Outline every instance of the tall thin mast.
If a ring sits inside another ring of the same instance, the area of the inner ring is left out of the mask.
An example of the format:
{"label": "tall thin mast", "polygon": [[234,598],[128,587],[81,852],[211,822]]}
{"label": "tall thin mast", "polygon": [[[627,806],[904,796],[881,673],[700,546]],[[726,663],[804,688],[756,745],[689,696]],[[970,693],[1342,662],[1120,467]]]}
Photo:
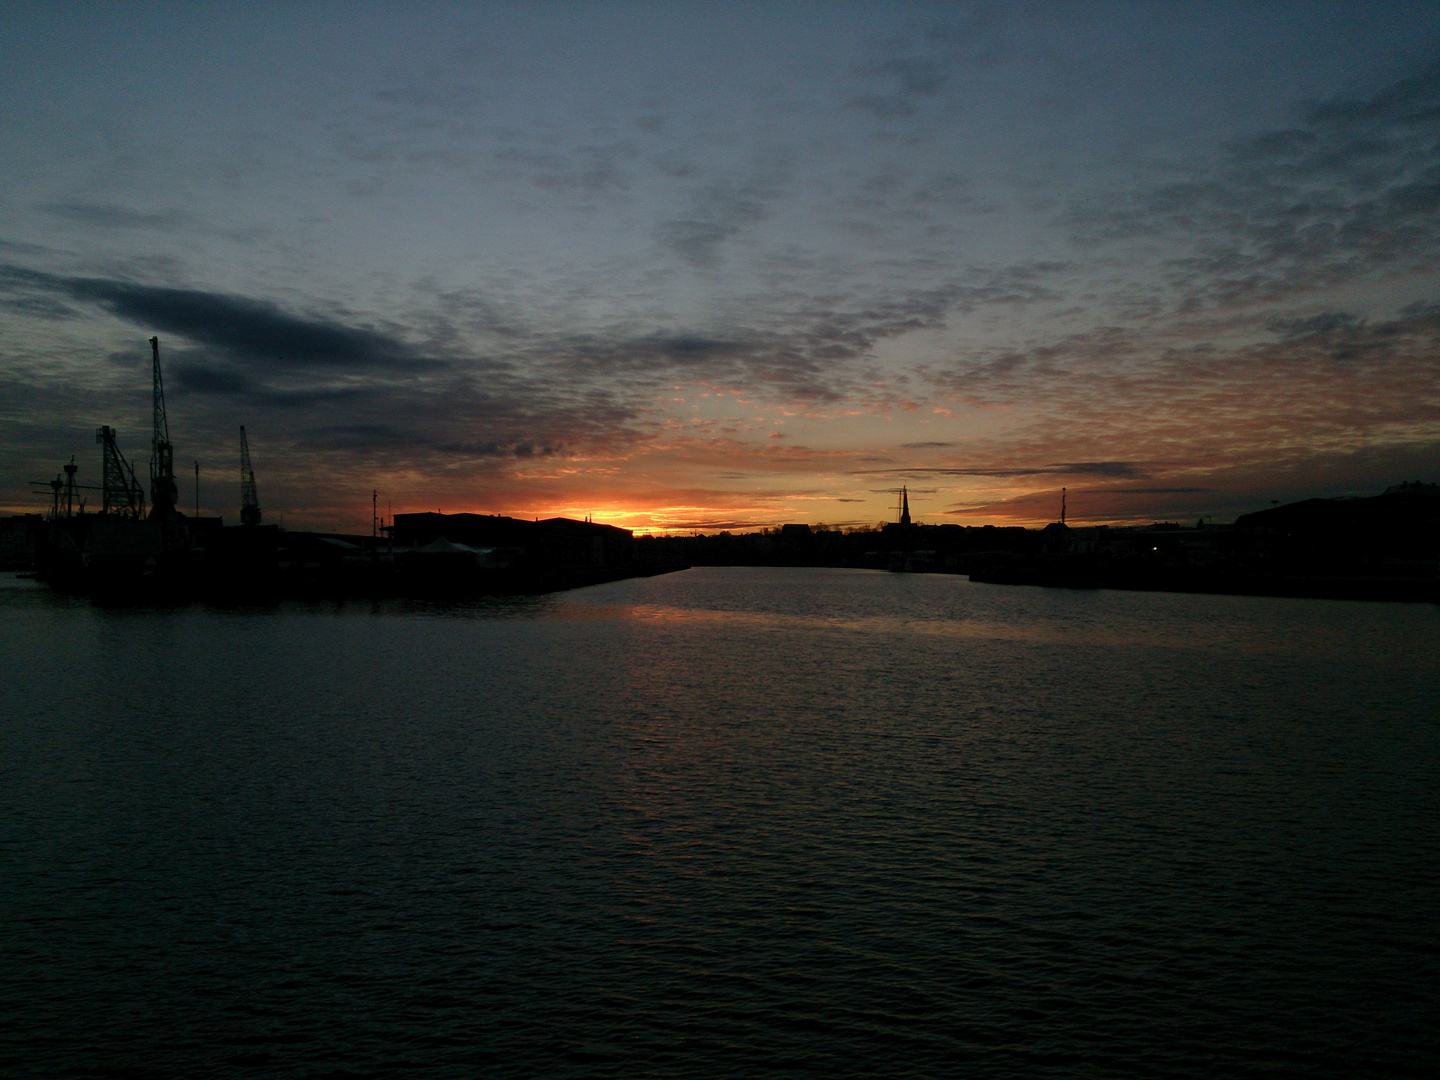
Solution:
{"label": "tall thin mast", "polygon": [[158,343],[158,337],[152,337],[153,373],[152,401],[153,405],[152,450],[150,473],[152,512],[164,516],[172,515],[178,498],[178,491],[173,464],[173,448],[169,437]]}
{"label": "tall thin mast", "polygon": [[242,525],[261,525],[262,516],[253,469],[251,463],[247,435],[243,424],[240,428],[241,460],[240,464],[242,497],[241,520]]}

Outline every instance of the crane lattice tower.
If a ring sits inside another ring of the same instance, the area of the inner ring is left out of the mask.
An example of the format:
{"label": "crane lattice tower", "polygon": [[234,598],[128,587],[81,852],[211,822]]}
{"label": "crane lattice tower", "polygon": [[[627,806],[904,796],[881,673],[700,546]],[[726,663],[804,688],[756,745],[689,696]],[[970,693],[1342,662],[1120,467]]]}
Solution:
{"label": "crane lattice tower", "polygon": [[145,511],[145,502],[143,489],[136,479],[132,467],[118,448],[118,431],[108,426],[96,429],[96,441],[102,444],[103,471],[102,490],[102,513],[138,518],[143,518]]}
{"label": "crane lattice tower", "polygon": [[258,499],[258,495],[254,473],[251,462],[245,426],[241,425],[240,430],[241,459],[240,464],[242,499],[241,518],[242,525],[260,525],[262,520],[262,513]]}
{"label": "crane lattice tower", "polygon": [[152,455],[150,465],[150,479],[152,512],[163,517],[172,516],[178,499],[178,489],[173,466],[173,448],[168,431],[162,375],[157,337],[152,337],[153,371]]}

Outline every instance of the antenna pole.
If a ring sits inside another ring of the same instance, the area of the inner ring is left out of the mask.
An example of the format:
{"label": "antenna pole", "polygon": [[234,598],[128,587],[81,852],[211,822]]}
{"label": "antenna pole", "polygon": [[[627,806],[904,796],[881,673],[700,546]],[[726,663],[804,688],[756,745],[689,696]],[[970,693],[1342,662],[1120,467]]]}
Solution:
{"label": "antenna pole", "polygon": [[194,460],[195,486],[195,513],[197,520],[201,514],[200,494],[200,469],[198,460]]}
{"label": "antenna pole", "polygon": [[1067,489],[1062,486],[1062,504],[1060,520],[1061,525],[1065,524],[1066,518],[1066,501]]}

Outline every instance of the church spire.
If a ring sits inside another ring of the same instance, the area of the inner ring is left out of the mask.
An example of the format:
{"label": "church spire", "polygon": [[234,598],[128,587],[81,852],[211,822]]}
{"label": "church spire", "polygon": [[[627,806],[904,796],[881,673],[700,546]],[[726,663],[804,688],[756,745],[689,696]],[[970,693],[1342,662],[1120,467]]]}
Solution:
{"label": "church spire", "polygon": [[911,517],[908,504],[908,488],[902,485],[902,498],[900,520],[900,525],[908,527],[911,523]]}

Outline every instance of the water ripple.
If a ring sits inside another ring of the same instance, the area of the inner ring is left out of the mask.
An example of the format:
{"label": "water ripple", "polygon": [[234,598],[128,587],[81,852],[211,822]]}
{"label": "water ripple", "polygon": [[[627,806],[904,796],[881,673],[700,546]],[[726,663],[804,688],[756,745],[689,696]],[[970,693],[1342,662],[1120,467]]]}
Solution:
{"label": "water ripple", "polygon": [[996,588],[950,578],[831,571],[702,570],[521,602],[454,605],[283,605],[263,610],[102,611],[0,580],[0,956],[0,1072],[7,1076],[1017,1076],[1418,1075],[1438,1056],[1440,717],[1440,614],[1425,606]]}

